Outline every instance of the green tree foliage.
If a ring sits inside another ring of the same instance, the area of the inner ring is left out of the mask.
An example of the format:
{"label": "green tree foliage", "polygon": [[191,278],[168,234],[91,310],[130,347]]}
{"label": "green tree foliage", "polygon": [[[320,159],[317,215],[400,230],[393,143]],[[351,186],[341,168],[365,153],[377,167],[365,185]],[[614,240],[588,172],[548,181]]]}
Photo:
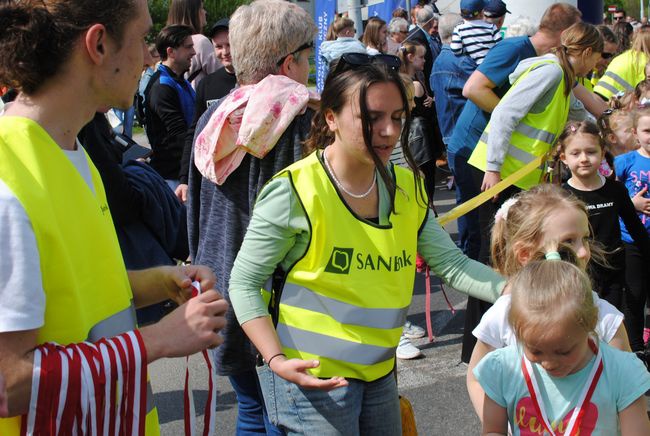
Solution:
{"label": "green tree foliage", "polygon": [[[222,18],[229,17],[239,5],[249,3],[251,0],[204,0],[204,7],[207,12],[207,28],[209,28],[213,23]],[[169,5],[172,0],[148,0],[149,9],[153,22],[153,29],[148,39],[153,40],[159,31],[165,26]]]}

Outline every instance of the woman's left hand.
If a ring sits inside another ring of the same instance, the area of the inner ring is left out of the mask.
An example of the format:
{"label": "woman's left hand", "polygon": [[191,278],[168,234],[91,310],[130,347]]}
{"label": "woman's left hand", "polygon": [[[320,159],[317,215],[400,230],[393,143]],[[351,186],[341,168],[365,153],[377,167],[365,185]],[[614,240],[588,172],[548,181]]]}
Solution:
{"label": "woman's left hand", "polygon": [[197,281],[200,283],[202,292],[213,289],[216,283],[216,277],[214,273],[209,267],[201,265],[180,265],[182,266],[170,267],[169,272],[165,278],[165,289],[168,297],[180,305],[191,298],[191,286],[192,282]]}
{"label": "woman's left hand", "polygon": [[433,97],[429,96],[425,98],[423,102],[423,105],[428,108],[431,107],[434,101]]}
{"label": "woman's left hand", "polygon": [[293,383],[301,387],[309,389],[318,389],[328,391],[348,385],[347,379],[341,377],[334,377],[327,379],[321,379],[307,373],[307,369],[319,367],[319,361],[315,360],[288,359],[283,355],[277,357],[271,361],[270,368],[274,373],[288,381]]}

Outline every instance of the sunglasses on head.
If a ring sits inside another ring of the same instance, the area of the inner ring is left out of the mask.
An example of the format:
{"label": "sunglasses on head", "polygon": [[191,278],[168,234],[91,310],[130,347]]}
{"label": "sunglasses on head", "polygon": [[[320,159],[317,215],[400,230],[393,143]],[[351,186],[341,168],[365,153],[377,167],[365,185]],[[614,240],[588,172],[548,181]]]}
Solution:
{"label": "sunglasses on head", "polygon": [[374,63],[381,63],[385,65],[390,69],[394,71],[398,71],[401,65],[401,60],[397,56],[385,54],[370,55],[362,53],[344,53],[339,60],[334,73],[338,73],[347,67],[351,68],[370,65]]}
{"label": "sunglasses on head", "polygon": [[313,48],[314,46],[314,41],[310,41],[305,43],[300,46],[295,50],[282,57],[277,63],[276,65],[279,67],[289,55],[294,55],[299,52],[303,50]]}

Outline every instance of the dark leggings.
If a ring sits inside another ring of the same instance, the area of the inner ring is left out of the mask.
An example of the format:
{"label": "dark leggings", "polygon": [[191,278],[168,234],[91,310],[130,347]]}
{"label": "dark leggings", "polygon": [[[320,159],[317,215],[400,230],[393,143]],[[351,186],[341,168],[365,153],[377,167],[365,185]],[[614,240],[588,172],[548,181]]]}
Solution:
{"label": "dark leggings", "polygon": [[625,247],[626,261],[626,277],[627,287],[624,297],[624,304],[625,324],[628,334],[632,351],[640,351],[644,350],[643,333],[645,314],[646,300],[648,297],[650,289],[650,283],[648,269],[648,260],[644,258],[640,250],[633,244],[624,243]]}

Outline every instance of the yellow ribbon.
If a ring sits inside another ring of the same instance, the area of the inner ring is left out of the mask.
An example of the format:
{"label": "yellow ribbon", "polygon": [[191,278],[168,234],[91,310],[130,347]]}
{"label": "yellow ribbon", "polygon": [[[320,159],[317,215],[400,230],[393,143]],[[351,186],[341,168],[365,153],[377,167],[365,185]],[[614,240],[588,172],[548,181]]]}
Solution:
{"label": "yellow ribbon", "polygon": [[518,170],[491,188],[452,209],[452,210],[438,218],[439,225],[443,226],[450,222],[455,220],[473,210],[508,187],[514,184],[542,165],[545,162],[547,155],[542,155]]}

